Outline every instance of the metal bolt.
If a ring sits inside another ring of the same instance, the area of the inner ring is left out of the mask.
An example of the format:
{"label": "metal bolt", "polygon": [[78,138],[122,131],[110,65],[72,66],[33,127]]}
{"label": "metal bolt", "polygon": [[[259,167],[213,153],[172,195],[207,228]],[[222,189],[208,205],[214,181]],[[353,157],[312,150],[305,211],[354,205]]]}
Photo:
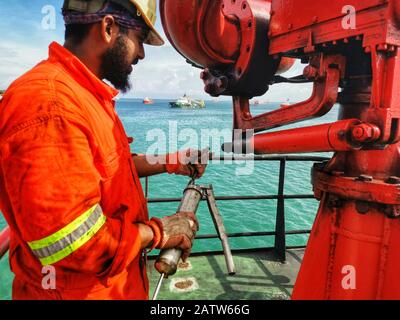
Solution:
{"label": "metal bolt", "polygon": [[379,128],[373,125],[367,124],[362,124],[355,126],[352,130],[352,136],[355,141],[362,142],[367,142],[371,141],[376,140],[380,137],[381,132]]}
{"label": "metal bolt", "polygon": [[400,184],[400,177],[394,176],[389,177],[386,181],[386,183],[395,185]]}
{"label": "metal bolt", "polygon": [[225,89],[227,87],[228,83],[228,79],[225,77],[220,77],[222,78],[218,78],[215,82],[215,86],[216,85],[218,89]]}
{"label": "metal bolt", "polygon": [[365,182],[369,182],[373,181],[373,177],[368,175],[361,175],[355,179],[356,181]]}
{"label": "metal bolt", "polygon": [[379,44],[377,47],[377,51],[387,51],[388,49],[388,45],[386,44]]}
{"label": "metal bolt", "polygon": [[356,138],[358,140],[363,138],[365,134],[366,136],[367,134],[363,128],[361,127],[355,127],[352,132],[354,138]]}
{"label": "metal bolt", "polygon": [[303,72],[304,77],[306,77],[308,79],[315,79],[318,75],[318,71],[315,67],[311,66],[306,66]]}
{"label": "metal bolt", "polygon": [[389,218],[394,219],[399,218],[400,216],[400,206],[398,205],[390,205],[386,210],[386,212]]}
{"label": "metal bolt", "polygon": [[370,208],[370,204],[368,202],[362,201],[356,201],[355,205],[356,207],[357,212],[361,214],[365,214],[369,212]]}

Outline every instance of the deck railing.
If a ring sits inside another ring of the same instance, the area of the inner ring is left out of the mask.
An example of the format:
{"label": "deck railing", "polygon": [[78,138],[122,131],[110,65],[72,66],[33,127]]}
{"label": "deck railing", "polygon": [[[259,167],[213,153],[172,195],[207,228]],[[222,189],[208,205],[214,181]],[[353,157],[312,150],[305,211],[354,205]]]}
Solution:
{"label": "deck railing", "polygon": [[[275,231],[257,232],[251,232],[233,233],[227,234],[228,238],[248,237],[271,236],[275,236],[274,243],[274,248],[277,259],[281,261],[286,261],[286,235],[293,235],[309,234],[312,230],[286,230],[285,215],[285,199],[314,199],[314,195],[310,194],[304,194],[286,195],[284,191],[286,172],[286,166],[287,162],[320,162],[328,160],[330,158],[314,156],[295,156],[282,155],[276,156],[260,155],[250,157],[246,156],[216,157],[209,160],[214,161],[265,161],[280,161],[279,176],[279,183],[277,195],[223,196],[216,196],[216,201],[258,200],[277,200],[276,219]],[[145,177],[145,195],[149,203],[165,203],[180,202],[182,198],[148,198],[149,183],[149,179]],[[197,235],[195,239],[216,239],[220,237],[216,234]]]}
{"label": "deck railing", "polygon": [[[277,258],[282,261],[286,261],[286,235],[292,235],[309,234],[311,230],[293,230],[287,231],[285,224],[285,199],[314,199],[313,195],[304,194],[290,195],[284,194],[284,190],[286,173],[286,166],[287,162],[319,162],[329,160],[325,157],[309,156],[263,156],[250,157],[246,156],[218,157],[213,157],[210,161],[225,161],[280,161],[278,194],[274,195],[226,196],[217,196],[216,201],[258,200],[277,200],[276,219],[275,231],[257,232],[247,232],[226,234],[229,238],[246,237],[275,236],[274,247]],[[9,229],[7,228],[0,232],[0,260],[7,251],[9,244]],[[163,203],[180,202],[182,198],[153,198],[148,200],[148,203]],[[198,235],[195,239],[214,239],[218,238],[218,234],[208,234],[204,235]],[[148,197],[149,183],[149,179],[145,178],[145,193],[147,199]]]}
{"label": "deck railing", "polygon": [[10,230],[7,226],[4,230],[0,231],[0,259],[5,255],[9,248],[10,236]]}

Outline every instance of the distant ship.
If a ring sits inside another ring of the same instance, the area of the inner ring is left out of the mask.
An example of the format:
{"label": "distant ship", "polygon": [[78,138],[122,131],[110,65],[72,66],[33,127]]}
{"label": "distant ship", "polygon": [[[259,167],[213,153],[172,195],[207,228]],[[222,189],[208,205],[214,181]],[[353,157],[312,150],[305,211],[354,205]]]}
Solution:
{"label": "distant ship", "polygon": [[145,104],[149,105],[154,103],[154,102],[151,98],[147,97],[143,99],[143,104]]}
{"label": "distant ship", "polygon": [[170,102],[169,104],[171,108],[175,108],[192,109],[201,109],[205,108],[205,104],[204,100],[196,100],[192,99],[185,94],[184,96],[173,102]]}

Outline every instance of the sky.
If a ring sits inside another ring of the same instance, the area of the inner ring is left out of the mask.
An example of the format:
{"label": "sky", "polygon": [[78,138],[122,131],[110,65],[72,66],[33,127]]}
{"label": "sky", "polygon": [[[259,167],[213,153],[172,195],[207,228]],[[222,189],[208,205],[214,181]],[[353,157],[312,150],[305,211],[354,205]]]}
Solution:
{"label": "sky", "polygon": [[[30,69],[48,56],[48,46],[53,40],[63,44],[64,34],[64,24],[61,14],[62,0],[0,0],[0,89],[6,89],[11,82]],[[145,97],[173,99],[179,97],[186,93],[194,98],[212,99],[203,90],[203,83],[200,79],[200,70],[194,68],[186,63],[185,59],[176,52],[166,38],[163,32],[158,12],[156,27],[166,41],[166,45],[159,47],[145,46],[146,58],[137,65],[131,76],[133,87],[124,97],[129,98],[141,98]],[[296,85],[281,84],[273,86],[260,100],[277,101],[288,101],[294,102],[307,99],[311,94],[312,89],[310,85]],[[304,65],[298,63],[284,76],[294,76],[302,73]],[[53,9],[55,13],[55,22],[52,26],[48,19]],[[222,100],[230,98],[224,96]]]}

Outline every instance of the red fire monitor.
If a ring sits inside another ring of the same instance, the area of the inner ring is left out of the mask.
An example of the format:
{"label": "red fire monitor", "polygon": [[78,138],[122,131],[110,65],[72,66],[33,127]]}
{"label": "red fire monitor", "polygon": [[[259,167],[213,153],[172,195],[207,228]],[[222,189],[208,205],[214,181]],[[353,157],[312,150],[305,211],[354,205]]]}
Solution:
{"label": "red fire monitor", "polygon": [[[242,131],[253,130],[255,134],[245,141],[233,140],[233,146],[253,147],[255,153],[263,154],[319,152],[334,152],[333,158],[328,162],[315,165],[312,172],[312,182],[316,198],[320,200],[320,206],[294,290],[292,299],[400,299],[400,249],[400,166],[399,162],[400,74],[400,0],[346,0],[324,1],[300,0],[188,0],[174,1],[160,0],[163,28],[171,43],[193,66],[203,69],[202,76],[206,92],[213,96],[227,95],[233,97],[234,118],[233,127]],[[295,84],[309,82],[313,83],[313,91],[307,100],[257,116],[252,115],[249,104],[251,98],[265,94],[272,85],[283,82]],[[340,105],[339,118],[337,122],[295,129],[267,132],[271,129],[321,116],[329,112],[336,103]],[[303,74],[287,79],[280,74],[292,66],[295,59],[300,59],[305,65]]]}

